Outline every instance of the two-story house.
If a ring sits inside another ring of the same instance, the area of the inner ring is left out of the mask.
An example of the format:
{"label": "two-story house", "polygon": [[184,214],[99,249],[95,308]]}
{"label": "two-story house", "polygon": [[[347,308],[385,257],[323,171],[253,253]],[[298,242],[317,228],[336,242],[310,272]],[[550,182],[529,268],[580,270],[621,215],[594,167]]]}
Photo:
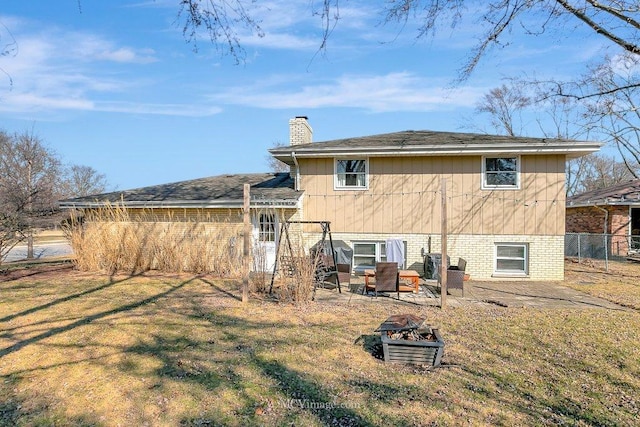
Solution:
{"label": "two-story house", "polygon": [[[278,238],[279,223],[286,220],[329,221],[334,239],[344,241],[353,251],[354,270],[360,271],[385,258],[385,243],[389,238],[404,242],[405,266],[421,271],[424,253],[440,251],[442,221],[443,181],[446,189],[448,252],[453,260],[463,256],[467,261],[467,271],[475,279],[497,279],[562,280],[564,275],[565,196],[565,164],[568,159],[597,151],[602,144],[594,142],[512,137],[450,132],[408,131],[319,142],[312,142],[312,129],[306,117],[297,117],[290,120],[290,145],[269,150],[273,156],[291,167],[290,174],[227,175],[63,201],[62,207],[94,208],[105,202],[120,203],[130,209],[173,210],[172,218],[189,215],[189,209],[208,209],[234,223],[241,223],[242,185],[250,182],[255,241],[273,255]],[[310,247],[321,238],[318,226],[307,224],[302,227],[305,240]]]}
{"label": "two-story house", "polygon": [[498,136],[476,134],[420,131],[409,131],[312,143],[312,129],[305,117],[297,117],[290,121],[291,146],[269,150],[274,157],[291,166],[296,190],[302,191],[301,215],[304,219],[330,221],[334,235],[353,247],[355,268],[360,269],[384,257],[384,244],[387,238],[402,239],[406,244],[406,265],[419,270],[424,252],[439,252],[442,221],[442,181],[446,180],[448,252],[452,257],[463,257],[468,261],[467,269],[475,279],[503,278],[527,278],[537,280],[562,279],[565,224],[565,164],[567,159],[597,151],[601,144],[590,142]]}

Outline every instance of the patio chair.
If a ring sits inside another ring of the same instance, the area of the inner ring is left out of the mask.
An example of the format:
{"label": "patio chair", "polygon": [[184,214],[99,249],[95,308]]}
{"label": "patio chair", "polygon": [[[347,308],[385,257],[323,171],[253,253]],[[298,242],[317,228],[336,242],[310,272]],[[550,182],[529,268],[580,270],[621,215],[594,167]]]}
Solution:
{"label": "patio chair", "polygon": [[459,258],[457,266],[450,266],[447,271],[447,289],[448,293],[455,296],[459,296],[464,297],[464,278],[466,266],[466,260],[462,258]]}
{"label": "patio chair", "polygon": [[399,300],[400,297],[399,292],[399,275],[398,264],[395,262],[376,262],[375,281],[375,289],[374,287],[375,294],[387,292],[397,292]]}

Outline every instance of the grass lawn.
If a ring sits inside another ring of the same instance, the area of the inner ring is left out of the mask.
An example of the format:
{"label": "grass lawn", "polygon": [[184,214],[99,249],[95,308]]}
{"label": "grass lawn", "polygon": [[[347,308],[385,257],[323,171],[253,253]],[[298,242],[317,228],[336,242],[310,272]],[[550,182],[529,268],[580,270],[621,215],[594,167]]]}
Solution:
{"label": "grass lawn", "polygon": [[[353,425],[636,425],[640,412],[640,321],[638,285],[614,275],[604,276],[620,295],[635,295],[626,302],[630,310],[473,307],[440,309],[407,306],[384,299],[363,304],[317,303],[297,307],[252,299],[246,307],[238,301],[239,284],[205,277],[153,275],[112,277],[80,273],[62,265],[0,275],[0,425],[210,426]],[[371,354],[378,338],[374,330],[389,314],[410,313],[426,316],[441,332],[446,343],[442,368],[385,364]],[[598,283],[580,283],[580,271],[568,274],[568,283],[598,293]]]}

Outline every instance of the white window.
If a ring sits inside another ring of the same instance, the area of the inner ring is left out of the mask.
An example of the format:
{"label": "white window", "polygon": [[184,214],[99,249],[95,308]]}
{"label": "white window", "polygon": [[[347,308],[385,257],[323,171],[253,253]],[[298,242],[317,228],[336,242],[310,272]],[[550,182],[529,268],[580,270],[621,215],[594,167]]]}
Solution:
{"label": "white window", "polygon": [[[353,270],[361,273],[368,269],[375,269],[376,262],[386,262],[387,259],[386,254],[386,245],[385,241],[362,241],[358,242],[353,242]],[[405,240],[404,244],[405,248],[404,252],[405,256],[404,264],[406,265],[406,261],[407,245]]]}
{"label": "white window", "polygon": [[335,159],[335,180],[334,184],[336,189],[366,189],[368,185],[368,161],[365,159]]}
{"label": "white window", "polygon": [[524,243],[496,243],[495,248],[495,273],[499,275],[528,275],[528,244]]}
{"label": "white window", "polygon": [[259,216],[259,230],[258,237],[259,241],[264,242],[276,242],[276,221],[275,214],[271,214],[261,213]]}
{"label": "white window", "polygon": [[482,189],[519,189],[519,181],[520,164],[519,157],[514,156],[512,157],[484,157],[482,166],[483,176]]}
{"label": "white window", "polygon": [[353,242],[353,270],[361,272],[367,269],[374,269],[377,262],[382,262],[386,260],[385,242]]}

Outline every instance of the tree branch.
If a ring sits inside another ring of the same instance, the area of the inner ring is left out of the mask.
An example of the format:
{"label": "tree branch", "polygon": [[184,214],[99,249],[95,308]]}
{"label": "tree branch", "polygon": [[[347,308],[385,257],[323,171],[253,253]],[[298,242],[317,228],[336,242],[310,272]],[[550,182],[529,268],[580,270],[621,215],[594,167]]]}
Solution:
{"label": "tree branch", "polygon": [[627,51],[636,54],[640,54],[640,47],[621,38],[615,35],[591,19],[583,12],[574,7],[565,0],[556,0],[563,8],[592,28],[597,34],[600,34],[607,38]]}
{"label": "tree branch", "polygon": [[637,20],[633,19],[628,15],[623,14],[619,10],[605,5],[595,0],[585,0],[595,8],[602,10],[614,16],[627,24],[636,28],[640,30],[640,24]]}

